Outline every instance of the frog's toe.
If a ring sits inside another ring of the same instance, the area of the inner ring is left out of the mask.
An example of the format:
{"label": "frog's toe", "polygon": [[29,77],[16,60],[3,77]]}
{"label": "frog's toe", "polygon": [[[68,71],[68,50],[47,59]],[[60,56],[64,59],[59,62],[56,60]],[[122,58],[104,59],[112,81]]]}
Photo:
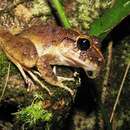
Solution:
{"label": "frog's toe", "polygon": [[62,83],[58,84],[58,86],[64,89],[70,93],[72,97],[74,95],[74,91],[73,90],[66,86]]}
{"label": "frog's toe", "polygon": [[30,88],[33,84],[32,80],[28,78],[25,80],[25,81],[28,87]]}
{"label": "frog's toe", "polygon": [[69,78],[65,77],[57,76],[58,81],[62,82],[65,81],[75,81],[75,79],[73,78]]}
{"label": "frog's toe", "polygon": [[31,71],[26,69],[26,70],[30,76],[31,76],[34,81],[38,83],[41,87],[47,91],[50,96],[52,95],[52,93],[47,86],[46,86],[37,78],[38,77],[34,75]]}
{"label": "frog's toe", "polygon": [[71,95],[72,97],[74,95],[74,91],[68,87],[67,86],[63,86],[61,87],[68,91]]}

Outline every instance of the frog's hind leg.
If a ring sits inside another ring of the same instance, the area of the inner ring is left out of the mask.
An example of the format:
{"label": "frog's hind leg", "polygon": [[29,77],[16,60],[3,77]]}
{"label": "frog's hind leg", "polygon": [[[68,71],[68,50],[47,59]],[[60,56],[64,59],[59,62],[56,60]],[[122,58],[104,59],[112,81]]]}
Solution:
{"label": "frog's hind leg", "polygon": [[48,95],[52,95],[52,94],[48,88],[35,76],[30,70],[25,69],[27,73],[31,76],[34,81],[36,82],[50,94]]}
{"label": "frog's hind leg", "polygon": [[21,73],[21,74],[24,79],[25,83],[29,86],[31,86],[33,83],[27,76],[25,73],[23,68],[16,60],[6,53],[7,57],[14,63]]}
{"label": "frog's hind leg", "polygon": [[24,68],[19,64],[15,62],[15,64],[21,73],[26,83],[26,85],[27,83],[29,87],[32,86],[33,82],[28,78],[24,71],[25,70],[35,82],[36,82],[50,94],[48,95],[52,95],[52,94],[48,88],[34,75],[31,71],[25,68]]}
{"label": "frog's hind leg", "polygon": [[29,87],[32,86],[33,83],[31,79],[27,77],[26,73],[25,72],[25,71],[30,75],[32,79],[36,82],[50,94],[48,95],[52,95],[52,94],[48,88],[43,84],[42,83],[33,73],[18,63],[15,59],[11,57],[7,54],[6,54],[10,60],[14,63],[21,73],[21,74],[23,77],[25,81],[25,82]]}
{"label": "frog's hind leg", "polygon": [[54,86],[58,86],[65,89],[66,90],[72,95],[74,94],[73,90],[72,90],[68,87],[63,84],[62,81],[58,80],[57,76],[55,75],[52,68],[50,64],[52,63],[52,65],[55,61],[55,57],[49,54],[48,54],[41,56],[38,60],[36,66],[37,64],[38,71],[40,72],[43,79],[50,84]]}
{"label": "frog's hind leg", "polygon": [[21,74],[23,77],[25,81],[25,82],[29,87],[32,86],[33,82],[29,79],[24,71],[22,66],[18,63],[15,62],[15,64],[21,73]]}

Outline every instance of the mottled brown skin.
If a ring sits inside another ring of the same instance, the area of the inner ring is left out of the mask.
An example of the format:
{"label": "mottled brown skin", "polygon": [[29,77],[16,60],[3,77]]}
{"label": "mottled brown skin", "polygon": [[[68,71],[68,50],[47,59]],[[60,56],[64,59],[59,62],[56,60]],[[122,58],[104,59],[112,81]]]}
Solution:
{"label": "mottled brown skin", "polygon": [[[83,68],[86,72],[90,71],[98,73],[99,70],[103,62],[103,57],[100,50],[99,42],[95,37],[91,37],[87,35],[80,34],[79,32],[68,29],[63,29],[65,28],[55,26],[47,25],[35,25],[19,34],[20,35],[13,35],[7,31],[4,30],[0,30],[0,45],[10,60],[18,67],[26,81],[27,83],[27,78],[24,72],[25,71],[29,72],[29,71],[32,67],[36,66],[38,71],[39,71],[42,78],[46,81],[52,85],[61,87],[67,90],[73,95],[73,91],[69,88],[68,87],[63,85],[61,81],[59,80],[58,79],[56,75],[53,71],[51,65],[61,65],[75,67],[79,67]],[[77,45],[77,41],[79,38],[83,38],[88,39],[90,43],[90,47],[86,50],[80,50]],[[49,91],[48,89],[45,90]]]}

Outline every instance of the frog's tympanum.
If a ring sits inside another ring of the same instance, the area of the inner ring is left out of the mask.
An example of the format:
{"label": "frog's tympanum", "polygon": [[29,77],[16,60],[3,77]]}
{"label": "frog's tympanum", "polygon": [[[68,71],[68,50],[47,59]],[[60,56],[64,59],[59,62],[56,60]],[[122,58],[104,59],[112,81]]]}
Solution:
{"label": "frog's tympanum", "polygon": [[[91,71],[91,72],[95,74],[95,72],[98,73],[100,69],[103,62],[103,57],[100,50],[100,44],[98,40],[94,37],[88,35],[84,35],[76,31],[69,29],[65,29],[61,27],[46,25],[35,25],[17,35],[13,35],[8,31],[4,30],[0,30],[0,46],[6,54],[9,59],[17,66],[26,82],[28,84],[30,80],[28,78],[25,73],[26,72],[36,81],[43,87],[51,94],[50,90],[45,86],[39,80],[35,74],[37,73],[33,71],[32,72],[31,68],[37,68],[37,72],[41,77],[43,79],[47,82],[52,85],[61,87],[65,89],[71,93],[71,95],[73,95],[73,91],[68,87],[63,85],[62,81],[57,77],[53,70],[51,66],[54,65],[59,65],[75,67],[79,67],[84,69],[86,73]],[[91,77],[93,76],[92,74]]]}

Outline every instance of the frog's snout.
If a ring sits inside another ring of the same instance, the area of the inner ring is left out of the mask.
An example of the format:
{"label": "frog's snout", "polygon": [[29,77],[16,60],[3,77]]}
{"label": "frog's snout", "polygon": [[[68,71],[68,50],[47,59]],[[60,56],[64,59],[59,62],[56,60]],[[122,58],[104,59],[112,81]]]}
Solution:
{"label": "frog's snout", "polygon": [[104,58],[102,54],[101,55],[101,56],[97,58],[97,63],[100,67],[101,66],[104,64]]}
{"label": "frog's snout", "polygon": [[[99,49],[94,47],[95,51],[95,61],[96,61],[98,65],[102,66],[104,63],[104,58],[102,53]],[[94,59],[94,58],[93,57],[93,59]]]}

